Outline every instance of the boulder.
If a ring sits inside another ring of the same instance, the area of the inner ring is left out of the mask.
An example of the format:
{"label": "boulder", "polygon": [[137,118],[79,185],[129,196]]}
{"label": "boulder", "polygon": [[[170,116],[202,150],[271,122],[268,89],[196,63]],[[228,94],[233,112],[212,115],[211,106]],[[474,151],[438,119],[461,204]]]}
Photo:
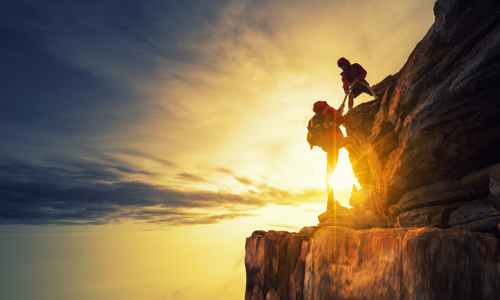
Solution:
{"label": "boulder", "polygon": [[493,166],[489,166],[484,168],[477,171],[471,173],[462,178],[460,182],[469,192],[473,198],[477,198],[477,199],[486,197],[489,194],[490,170]]}
{"label": "boulder", "polygon": [[339,226],[346,227],[356,229],[363,229],[351,218],[342,218],[344,219],[336,218],[331,218],[319,223],[318,224],[319,227],[335,226]]}
{"label": "boulder", "polygon": [[479,201],[473,201],[471,203],[461,206],[450,214],[448,223],[450,227],[456,229],[476,231],[496,231],[498,223],[500,223],[500,212],[495,209],[490,205]]}
{"label": "boulder", "polygon": [[360,208],[351,208],[350,211],[352,211],[352,217],[355,223],[359,225],[356,228],[362,229],[379,228],[386,228],[387,224],[385,220],[377,212],[372,209],[362,207]]}
{"label": "boulder", "polygon": [[300,234],[304,234],[308,236],[309,238],[313,237],[314,233],[318,230],[322,228],[318,226],[309,226],[307,227],[303,227],[299,232]]}
{"label": "boulder", "polygon": [[393,227],[402,228],[408,228],[431,227],[444,227],[443,219],[447,210],[447,206],[430,206],[425,208],[416,209],[403,213],[397,217],[397,224]]}
{"label": "boulder", "polygon": [[473,221],[469,223],[459,224],[453,226],[452,228],[454,229],[467,230],[481,232],[488,232],[498,234],[497,230],[497,226],[500,222],[500,217],[498,216],[494,216]]}
{"label": "boulder", "polygon": [[471,200],[472,197],[469,191],[461,184],[459,180],[450,179],[417,188],[404,194],[397,206],[402,212],[427,206],[444,205],[462,201]]}
{"label": "boulder", "polygon": [[451,213],[461,206],[467,205],[471,202],[459,202],[448,205],[440,206],[429,206],[412,210],[407,212],[402,213],[398,216],[394,225],[395,228],[414,228],[429,227],[450,228],[450,225],[448,223]]}
{"label": "boulder", "polygon": [[350,219],[351,215],[348,208],[340,205],[337,205],[335,210],[328,210],[324,212],[318,216],[318,221],[323,222],[329,219]]}
{"label": "boulder", "polygon": [[494,196],[499,197],[500,197],[500,164],[496,164],[490,168],[489,188],[489,190]]}
{"label": "boulder", "polygon": [[334,206],[332,206],[332,210],[328,210],[318,216],[319,223],[318,224],[319,227],[332,226],[342,226],[359,229],[352,216],[352,214],[347,207],[342,206],[336,201]]}

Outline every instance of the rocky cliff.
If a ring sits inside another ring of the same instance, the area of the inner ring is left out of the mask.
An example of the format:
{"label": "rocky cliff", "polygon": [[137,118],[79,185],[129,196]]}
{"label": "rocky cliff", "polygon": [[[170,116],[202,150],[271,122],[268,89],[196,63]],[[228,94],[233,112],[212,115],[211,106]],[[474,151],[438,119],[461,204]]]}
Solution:
{"label": "rocky cliff", "polygon": [[362,153],[347,150],[361,189],[353,189],[350,200],[351,209],[337,205],[320,215],[318,226],[306,227],[298,233],[256,231],[247,239],[245,264],[247,271],[246,299],[500,299],[500,248],[499,244],[500,202],[500,75],[500,0],[479,1],[445,0],[436,2],[434,8],[435,22],[421,42],[416,47],[401,70],[373,86],[378,99],[359,105],[346,115],[345,131],[361,145]]}
{"label": "rocky cliff", "polygon": [[498,1],[436,1],[434,9],[435,22],[424,38],[417,46],[399,73],[388,77],[373,88],[380,99],[359,106],[348,114],[345,126],[349,135],[354,137],[361,145],[363,152],[361,156],[351,153],[350,158],[359,182],[363,187],[363,201],[380,214],[390,227],[402,213],[431,206],[452,204],[458,202],[469,202],[475,199],[482,199],[493,207],[500,208],[497,192],[488,193],[491,167],[500,161],[500,92],[497,87],[500,82],[500,6]]}
{"label": "rocky cliff", "polygon": [[462,230],[433,228],[401,229],[376,228],[367,230],[359,230],[338,226],[328,226],[321,228],[317,227],[304,229],[299,233],[255,231],[247,240],[245,263],[247,271],[247,282],[245,298],[254,300],[299,299],[498,299],[500,292],[500,263],[499,240],[492,235]]}

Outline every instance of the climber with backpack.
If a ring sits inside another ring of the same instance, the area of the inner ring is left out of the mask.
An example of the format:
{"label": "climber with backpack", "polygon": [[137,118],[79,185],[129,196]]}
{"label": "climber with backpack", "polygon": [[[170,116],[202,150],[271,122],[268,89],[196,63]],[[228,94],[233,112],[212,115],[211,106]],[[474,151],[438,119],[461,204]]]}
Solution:
{"label": "climber with backpack", "polygon": [[353,107],[354,99],[362,93],[364,92],[372,96],[373,94],[370,87],[368,83],[365,79],[368,72],[360,65],[356,63],[351,65],[349,61],[342,56],[338,61],[338,66],[344,71],[341,73],[342,79],[344,92],[349,95],[348,108],[349,112]]}
{"label": "climber with backpack", "polygon": [[327,171],[326,175],[327,195],[328,202],[327,205],[327,209],[334,204],[334,192],[330,180],[336,168],[340,148],[350,145],[352,151],[356,152],[359,157],[361,152],[361,151],[356,141],[351,137],[345,137],[340,129],[340,125],[345,122],[345,118],[342,114],[341,109],[337,110],[328,105],[326,101],[316,101],[313,106],[313,111],[315,114],[308,122],[308,129],[307,140],[312,150],[313,146],[317,146],[327,153]]}

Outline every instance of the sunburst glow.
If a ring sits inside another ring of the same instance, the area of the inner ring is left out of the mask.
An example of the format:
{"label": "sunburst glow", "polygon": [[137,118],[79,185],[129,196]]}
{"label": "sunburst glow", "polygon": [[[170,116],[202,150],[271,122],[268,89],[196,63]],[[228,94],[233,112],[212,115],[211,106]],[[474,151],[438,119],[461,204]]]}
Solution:
{"label": "sunburst glow", "polygon": [[351,189],[353,185],[356,185],[358,189],[360,187],[354,174],[348,156],[348,152],[344,149],[339,150],[339,158],[338,162],[337,167],[333,175],[330,179],[330,183],[335,187],[333,188],[342,189]]}

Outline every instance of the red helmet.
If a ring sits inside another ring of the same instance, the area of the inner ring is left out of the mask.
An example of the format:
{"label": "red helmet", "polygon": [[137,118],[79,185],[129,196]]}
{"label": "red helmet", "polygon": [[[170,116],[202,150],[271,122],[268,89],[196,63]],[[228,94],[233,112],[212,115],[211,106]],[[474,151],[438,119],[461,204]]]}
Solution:
{"label": "red helmet", "polygon": [[350,66],[350,62],[346,59],[343,57],[341,57],[338,61],[337,63],[339,67],[341,63],[342,65],[342,63],[347,65]]}
{"label": "red helmet", "polygon": [[313,108],[313,112],[317,113],[318,112],[329,106],[326,101],[318,101],[314,103]]}

